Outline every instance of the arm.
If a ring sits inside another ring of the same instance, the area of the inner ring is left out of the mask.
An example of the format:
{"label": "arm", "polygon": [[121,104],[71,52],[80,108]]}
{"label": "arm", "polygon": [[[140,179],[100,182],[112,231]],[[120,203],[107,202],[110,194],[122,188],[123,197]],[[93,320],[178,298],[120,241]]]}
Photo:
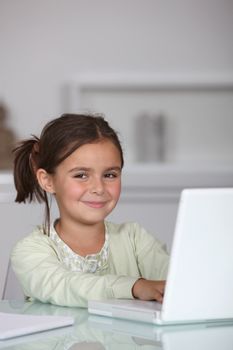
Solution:
{"label": "arm", "polygon": [[165,281],[167,274],[169,259],[169,257],[166,251],[163,247],[161,243],[154,237],[148,234],[143,228],[136,224],[135,225],[135,230],[134,243],[138,265],[142,278],[135,282],[132,291],[134,297],[144,300],[156,300],[162,303],[165,287]]}
{"label": "arm", "polygon": [[41,301],[64,306],[76,306],[87,307],[87,299],[114,298],[133,298],[132,293],[132,287],[137,279],[131,277],[112,275],[108,275],[100,276],[92,274],[75,272],[70,271],[60,262],[56,252],[49,242],[49,238],[45,236],[31,237],[29,236],[17,244],[12,253],[11,259],[13,268],[24,289],[26,295]]}

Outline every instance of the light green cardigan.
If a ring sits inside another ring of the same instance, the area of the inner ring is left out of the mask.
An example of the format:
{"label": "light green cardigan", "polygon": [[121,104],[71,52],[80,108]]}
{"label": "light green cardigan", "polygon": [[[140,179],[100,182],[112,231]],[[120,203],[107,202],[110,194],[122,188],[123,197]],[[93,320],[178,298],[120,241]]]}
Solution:
{"label": "light green cardigan", "polygon": [[137,279],[141,277],[153,280],[161,280],[166,278],[169,257],[159,241],[145,231],[141,226],[136,223],[127,223],[119,225],[109,222],[105,222],[109,235],[109,251],[108,266],[105,270],[94,273],[73,272],[68,269],[61,260],[59,251],[52,239],[42,233],[42,228],[38,227],[28,236],[17,243],[12,252],[11,258],[12,266],[23,288],[25,295],[32,299],[36,299],[41,301],[64,306],[71,306],[86,307],[88,300],[93,299],[116,298],[124,298],[133,299],[132,288]]}

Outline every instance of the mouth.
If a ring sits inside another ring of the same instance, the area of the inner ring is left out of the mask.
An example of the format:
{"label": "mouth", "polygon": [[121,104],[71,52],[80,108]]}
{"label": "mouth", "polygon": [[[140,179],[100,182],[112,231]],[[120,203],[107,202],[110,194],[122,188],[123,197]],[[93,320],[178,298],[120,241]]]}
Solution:
{"label": "mouth", "polygon": [[106,204],[106,202],[89,201],[88,201],[84,201],[83,203],[88,206],[92,208],[98,208],[96,209],[100,208],[103,208]]}

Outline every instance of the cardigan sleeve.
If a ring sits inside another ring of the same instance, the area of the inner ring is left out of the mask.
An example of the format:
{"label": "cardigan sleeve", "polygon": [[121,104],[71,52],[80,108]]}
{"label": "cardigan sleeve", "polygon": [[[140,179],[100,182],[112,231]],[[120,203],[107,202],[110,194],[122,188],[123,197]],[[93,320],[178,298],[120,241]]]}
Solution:
{"label": "cardigan sleeve", "polygon": [[138,224],[134,222],[134,228],[132,237],[133,241],[132,243],[134,246],[137,263],[139,269],[142,277],[146,279],[155,280],[166,280],[168,269],[169,260],[169,256],[166,250],[164,245],[156,238],[150,234],[142,227]]}
{"label": "cardigan sleeve", "polygon": [[86,307],[88,299],[121,298],[133,299],[132,292],[132,288],[137,279],[136,277],[130,277],[122,275],[113,275],[109,274],[101,276],[89,273],[84,273],[69,271],[62,263],[59,259],[56,251],[51,245],[47,236],[35,236],[31,235],[18,242],[14,248],[11,255],[11,261],[13,269],[23,288],[25,295],[33,299],[58,305],[65,306],[71,306]]}

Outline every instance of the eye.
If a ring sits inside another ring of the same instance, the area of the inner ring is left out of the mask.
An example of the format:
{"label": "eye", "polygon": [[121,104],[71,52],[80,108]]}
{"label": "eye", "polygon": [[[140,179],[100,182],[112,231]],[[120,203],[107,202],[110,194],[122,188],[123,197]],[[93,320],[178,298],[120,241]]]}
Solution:
{"label": "eye", "polygon": [[85,179],[89,176],[85,173],[84,172],[76,174],[75,173],[74,178],[82,179]]}
{"label": "eye", "polygon": [[108,179],[114,179],[118,177],[118,173],[114,172],[109,172],[105,174],[104,173],[104,177]]}

